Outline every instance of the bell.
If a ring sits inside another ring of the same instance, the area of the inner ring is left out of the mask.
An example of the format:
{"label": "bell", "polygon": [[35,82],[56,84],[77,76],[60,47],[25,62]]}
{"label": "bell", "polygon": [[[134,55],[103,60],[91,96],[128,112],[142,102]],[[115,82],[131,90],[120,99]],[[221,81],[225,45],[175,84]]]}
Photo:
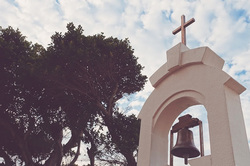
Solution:
{"label": "bell", "polygon": [[185,159],[185,163],[186,165],[188,164],[187,159],[189,158],[193,158],[199,156],[200,154],[199,150],[196,148],[193,139],[193,135],[192,131],[186,128],[182,128],[184,129],[180,129],[178,132],[176,144],[171,150],[171,154],[175,156],[180,157]]}

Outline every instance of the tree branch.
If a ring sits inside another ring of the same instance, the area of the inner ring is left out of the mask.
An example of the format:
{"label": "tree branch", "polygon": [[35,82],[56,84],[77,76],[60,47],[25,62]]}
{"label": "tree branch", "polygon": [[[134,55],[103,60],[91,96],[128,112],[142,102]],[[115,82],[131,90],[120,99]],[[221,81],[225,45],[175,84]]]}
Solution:
{"label": "tree branch", "polygon": [[113,106],[115,97],[118,90],[118,84],[117,82],[112,93],[109,99],[108,104],[107,110],[109,114],[109,116],[112,116],[113,112]]}
{"label": "tree branch", "polygon": [[77,142],[79,142],[79,140],[81,140],[83,133],[82,129],[81,131],[72,131],[71,129],[71,133],[72,135],[70,139],[63,147],[63,151],[64,155],[66,153],[72,148],[76,146]]}
{"label": "tree branch", "polygon": [[57,138],[54,138],[55,142],[54,145],[54,149],[49,158],[45,163],[45,165],[52,165],[50,166],[54,165],[52,166],[56,165],[55,166],[59,165],[57,166],[61,165],[61,163],[63,155],[63,148],[61,142],[62,142],[63,134],[62,130],[58,132],[55,137]]}
{"label": "tree branch", "polygon": [[74,158],[70,163],[69,166],[74,166],[74,164],[77,160],[80,154],[80,152],[81,140],[79,140],[78,143],[77,151]]}

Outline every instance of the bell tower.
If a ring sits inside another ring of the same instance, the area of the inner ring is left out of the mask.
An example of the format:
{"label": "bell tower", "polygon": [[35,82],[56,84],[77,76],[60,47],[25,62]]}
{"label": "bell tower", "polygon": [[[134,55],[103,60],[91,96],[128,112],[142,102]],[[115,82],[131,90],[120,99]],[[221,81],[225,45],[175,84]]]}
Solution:
{"label": "bell tower", "polygon": [[245,89],[244,87],[222,70],[225,61],[222,59],[208,47],[202,47],[193,49],[189,49],[185,44],[180,43],[167,51],[167,62],[162,66],[150,77],[150,81],[154,89],[144,104],[140,113],[138,116],[141,121],[141,125],[139,145],[138,166],[169,166],[168,156],[169,154],[168,148],[169,144],[168,135],[175,120],[186,108],[195,105],[203,105],[207,112],[209,131],[211,155],[199,157],[188,161],[191,166],[247,166],[250,162],[250,154],[247,139],[243,116],[240,99],[240,95]]}

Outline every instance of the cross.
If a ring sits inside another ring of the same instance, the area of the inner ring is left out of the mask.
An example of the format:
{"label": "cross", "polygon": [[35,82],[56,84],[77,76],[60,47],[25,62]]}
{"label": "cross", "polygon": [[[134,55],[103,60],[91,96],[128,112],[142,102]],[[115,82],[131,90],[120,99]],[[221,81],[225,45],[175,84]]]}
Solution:
{"label": "cross", "polygon": [[185,46],[186,44],[186,27],[188,26],[194,22],[195,22],[195,19],[193,18],[191,19],[187,22],[185,22],[185,17],[183,14],[181,17],[181,26],[176,29],[172,32],[174,35],[181,31],[182,42]]}

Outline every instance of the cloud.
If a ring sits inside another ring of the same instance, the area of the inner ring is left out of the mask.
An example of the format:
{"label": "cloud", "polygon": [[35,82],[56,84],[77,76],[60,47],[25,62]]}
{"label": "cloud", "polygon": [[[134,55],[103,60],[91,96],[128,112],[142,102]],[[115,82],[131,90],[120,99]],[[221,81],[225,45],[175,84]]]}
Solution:
{"label": "cloud", "polygon": [[133,107],[137,107],[137,106],[141,107],[143,105],[144,101],[135,100],[135,101],[130,102],[129,106]]}
{"label": "cloud", "polygon": [[139,112],[137,109],[133,109],[129,111],[125,114],[127,115],[130,116],[128,115],[133,115],[138,116]]}
{"label": "cloud", "polygon": [[35,1],[31,1],[15,0],[14,4],[8,3],[10,1],[5,1],[1,2],[1,10],[2,14],[1,19],[1,26],[8,27],[6,26],[11,26],[15,28],[19,28],[22,33],[30,39],[34,43],[36,42],[45,46],[50,43],[50,36],[56,31],[61,31],[65,29],[66,23],[64,22],[60,13],[58,4],[52,0],[39,1],[33,0]]}

